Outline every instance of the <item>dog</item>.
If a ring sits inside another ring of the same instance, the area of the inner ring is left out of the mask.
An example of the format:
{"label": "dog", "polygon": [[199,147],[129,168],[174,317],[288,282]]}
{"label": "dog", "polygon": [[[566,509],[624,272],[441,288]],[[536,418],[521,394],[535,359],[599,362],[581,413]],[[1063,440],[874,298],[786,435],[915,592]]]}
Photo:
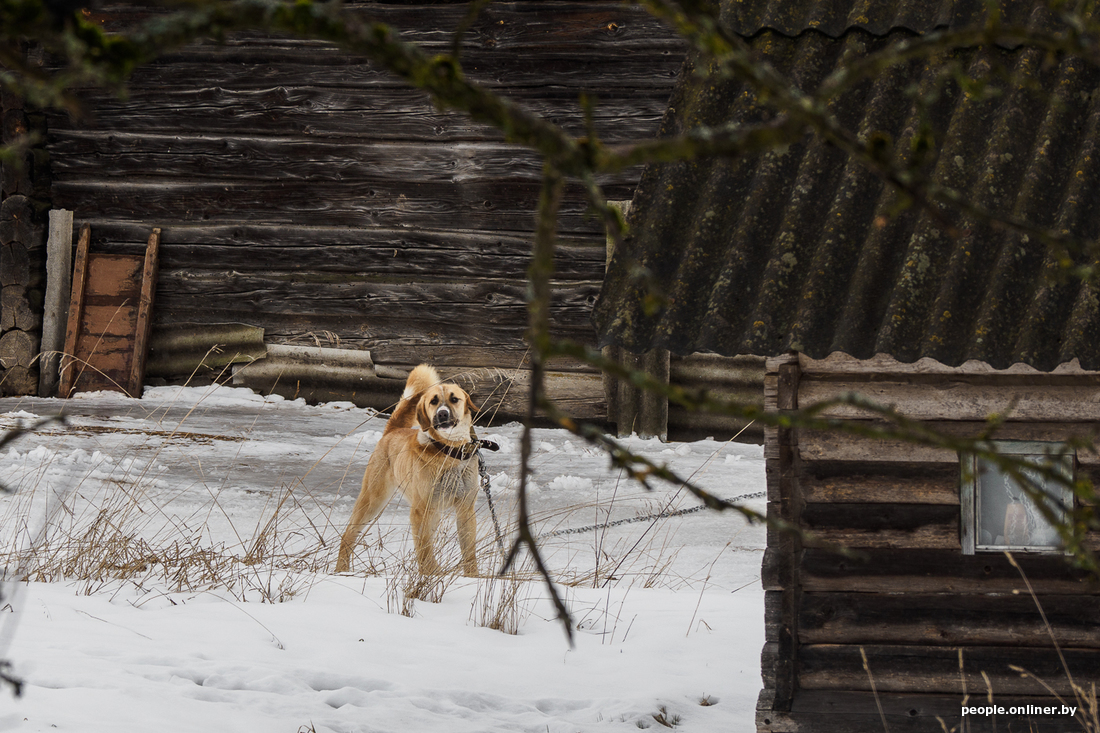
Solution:
{"label": "dog", "polygon": [[475,503],[479,476],[477,449],[484,441],[477,441],[473,428],[473,414],[479,410],[468,394],[454,383],[443,383],[433,366],[421,364],[410,373],[402,396],[390,418],[365,470],[362,486],[340,544],[336,572],[348,572],[354,547],[362,530],[377,517],[398,489],[410,503],[410,517],[418,566],[422,575],[438,574],[440,569],[435,556],[433,536],[445,508],[455,511],[463,574],[477,576]]}

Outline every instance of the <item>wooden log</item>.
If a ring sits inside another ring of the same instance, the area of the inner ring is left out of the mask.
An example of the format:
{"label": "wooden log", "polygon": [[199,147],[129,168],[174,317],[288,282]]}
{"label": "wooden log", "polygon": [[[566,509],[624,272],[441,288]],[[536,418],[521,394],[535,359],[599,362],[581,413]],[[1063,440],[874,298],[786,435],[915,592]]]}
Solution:
{"label": "wooden log", "polygon": [[[376,364],[401,369],[406,373],[421,362],[446,367],[450,371],[486,368],[486,365],[496,365],[493,369],[530,369],[530,357],[529,348],[524,342],[509,347],[497,344],[483,346],[458,343],[410,343],[388,342],[380,345],[371,352]],[[596,368],[578,359],[559,357],[549,361],[548,365],[551,371],[597,374]]]}
{"label": "wooden log", "polygon": [[34,367],[15,366],[9,369],[5,369],[0,377],[0,396],[14,396],[35,395],[38,379],[38,368]]}
{"label": "wooden log", "polygon": [[960,514],[958,505],[885,504],[846,504],[824,503],[820,504],[806,504],[801,513],[801,525],[816,538],[828,543],[851,548],[960,548],[959,531]]}
{"label": "wooden log", "polygon": [[[789,713],[758,707],[757,720],[760,733],[863,733],[883,730],[883,716],[887,730],[894,732],[958,731],[965,730],[975,733],[1001,733],[1010,729],[1032,730],[1047,733],[1079,733],[1082,723],[1073,716],[1058,714],[961,715],[963,697],[956,695],[878,693],[831,690],[800,690]],[[994,702],[1008,710],[1019,707],[1025,710],[1045,709],[1059,704],[1048,695],[1032,696],[996,695]],[[980,688],[969,697],[969,704],[975,706],[989,704]],[[1078,706],[1070,699],[1069,705]]]}
{"label": "wooden log", "polygon": [[[978,421],[994,414],[1006,415],[1009,421],[1092,422],[1100,420],[1100,384],[1042,385],[1040,377],[1034,377],[1035,384],[1017,386],[982,383],[976,384],[954,381],[942,381],[932,384],[913,384],[901,382],[805,381],[800,385],[799,403],[808,406],[833,399],[845,394],[854,393],[881,405],[893,408],[905,416],[922,420]],[[822,414],[829,417],[856,419],[865,419],[872,416],[862,409],[845,405],[839,405],[826,409]]]}
{"label": "wooden log", "polygon": [[0,290],[0,330],[19,329],[25,331],[37,330],[41,324],[41,315],[31,304],[26,286],[20,285],[7,285]]}
{"label": "wooden log", "polygon": [[[432,329],[444,334],[449,327],[463,331],[508,327],[526,329],[526,287],[523,283],[494,281],[391,282],[353,276],[306,280],[290,273],[205,271],[201,272],[165,271],[159,279],[158,310],[203,314],[191,322],[233,322],[233,314],[257,312],[298,316],[355,317],[377,329],[387,322],[432,324]],[[591,332],[588,316],[599,289],[599,283],[556,284],[551,294],[550,313],[555,329],[568,327]]]}
{"label": "wooden log", "polygon": [[799,476],[798,485],[807,503],[882,503],[905,504],[937,504],[959,506],[959,469],[957,465],[942,465],[924,466],[917,464],[887,465],[889,469],[865,473],[845,464],[835,464],[820,473],[815,470],[823,464],[811,464]]}
{"label": "wooden log", "polygon": [[[530,258],[531,242],[530,235],[445,229],[437,230],[287,226],[240,223],[229,225],[184,224],[162,227],[160,268],[167,271],[208,269],[246,271],[263,262],[266,270],[276,263],[282,272],[311,273],[376,273],[384,276],[423,279],[427,274],[444,273],[453,278],[494,278],[522,280]],[[601,281],[603,276],[602,238],[567,238],[556,247],[555,281]],[[93,226],[92,246],[98,251],[113,254],[143,254],[149,225],[140,222],[97,219],[86,222]]]}
{"label": "wooden log", "polygon": [[[1047,595],[1032,597],[1026,594],[939,594],[803,593],[798,617],[800,641],[806,643],[857,644],[911,644],[949,646],[1011,645],[1020,648],[1031,647],[1050,648],[1053,636],[1062,647],[1100,649],[1100,636],[1095,632],[1100,620],[1100,605],[1095,595]],[[1045,619],[1038,610],[1037,603],[1044,609]]]}
{"label": "wooden log", "polygon": [[[380,141],[434,140],[440,143],[483,140],[501,144],[505,139],[497,129],[456,112],[438,111],[421,93],[402,87],[373,86],[348,90],[327,88],[309,76],[289,91],[280,81],[268,82],[268,90],[234,90],[231,79],[221,86],[197,89],[193,86],[170,91],[151,80],[138,87],[131,86],[128,102],[92,89],[87,93],[96,110],[95,129],[103,131],[123,129],[132,132],[171,135],[173,130],[243,138],[260,130],[275,136],[317,136],[361,138],[365,117],[371,120],[371,137]],[[655,137],[675,80],[663,86],[601,94],[592,119],[603,143],[628,144]],[[572,135],[585,135],[584,117],[573,89],[557,95],[546,94],[545,78],[533,93],[522,88],[506,90],[509,97],[532,111],[554,120]],[[74,124],[63,115],[50,115],[51,135],[66,136]],[[192,72],[219,77],[226,67],[209,64],[193,65]],[[264,64],[276,74],[294,74],[284,63]],[[252,66],[239,72],[243,77],[255,71]],[[172,76],[184,77],[183,69],[176,68]]]}
{"label": "wooden log", "polygon": [[17,285],[25,287],[31,282],[30,267],[30,260],[27,245],[20,241],[14,241],[7,244],[0,245],[0,285],[5,286]]}
{"label": "wooden log", "polygon": [[[872,548],[860,551],[858,558],[846,557],[820,549],[808,549],[800,553],[799,564],[802,588],[807,592],[925,593],[1028,593],[1018,570],[1000,553],[963,556],[957,550],[923,549]],[[1084,571],[1073,568],[1066,557],[1058,555],[1017,554],[1015,558],[1037,593],[1043,595],[1100,594],[1100,582]],[[770,583],[765,586],[769,590],[784,579],[768,563],[783,563],[783,557],[765,554],[763,574]]]}
{"label": "wooden log", "polygon": [[[437,140],[390,142],[296,138],[218,137],[89,131],[76,131],[56,135],[50,151],[56,156],[55,173],[67,179],[91,178],[110,179],[136,175],[169,179],[257,181],[294,181],[346,183],[426,183],[465,187],[475,182],[495,182],[499,184],[529,183],[541,180],[542,163],[538,155],[523,146],[493,142],[458,142],[442,146]],[[636,170],[597,177],[597,181],[606,187],[635,185],[638,177]]]}
{"label": "wooden log", "polygon": [[[422,228],[460,228],[520,232],[532,231],[539,186],[534,183],[501,183],[485,181],[461,185],[408,182],[364,181],[358,184],[274,180],[265,182],[159,180],[125,180],[67,179],[59,177],[53,182],[55,206],[95,211],[99,217],[117,219],[131,217],[135,209],[145,212],[149,219],[186,222],[209,221],[223,224],[242,220],[291,225],[364,227],[373,226],[402,226]],[[599,223],[588,215],[587,203],[578,187],[564,198],[558,223],[563,231],[599,234]]]}
{"label": "wooden log", "polygon": [[[958,465],[958,454],[952,450],[918,445],[895,439],[872,439],[838,431],[822,432],[802,430],[799,434],[799,448],[801,461],[847,461],[868,464],[867,470],[872,470],[869,464],[892,463]],[[1100,433],[1100,422],[1061,423],[1053,422],[1036,422],[1032,423],[1007,423],[995,430],[991,437],[997,440],[1060,442],[1075,436],[1084,438]],[[989,427],[985,422],[930,422],[929,426],[951,437],[976,437]],[[1094,465],[1100,462],[1100,456],[1089,451],[1078,451],[1077,458],[1080,463]],[[869,426],[882,424],[866,421],[861,424]]]}
{"label": "wooden log", "polygon": [[[384,68],[332,46],[305,48],[293,53],[284,46],[264,44],[245,49],[197,45],[134,70],[129,87],[135,91],[128,98],[135,101],[150,94],[172,98],[178,92],[202,91],[207,104],[216,104],[230,92],[255,91],[253,104],[267,104],[269,109],[305,107],[300,96],[303,88],[317,88],[360,99],[360,106],[369,105],[369,92],[379,88],[408,89],[408,84]],[[569,97],[576,106],[578,93],[609,90],[609,99],[626,89],[672,91],[684,56],[673,53],[646,55],[623,53],[583,54],[566,50],[541,52],[524,60],[511,50],[480,50],[466,62],[466,77],[506,97],[516,90],[544,98],[553,94]],[[429,107],[426,95],[420,94],[421,106]],[[327,112],[326,106],[316,106],[314,112]],[[599,69],[591,69],[592,62],[600,64]],[[102,99],[110,95],[97,92]]]}
{"label": "wooden log", "polygon": [[[861,645],[805,644],[799,648],[799,681],[803,689],[871,691],[871,683],[861,655],[861,649],[865,652],[876,689],[881,692],[966,694],[985,695],[988,681],[994,695],[1044,695],[1051,691],[1072,697],[1073,693],[1066,672],[1067,667],[1077,683],[1086,687],[1100,681],[1100,655],[1096,651],[1066,648],[1061,650],[1030,648],[1024,653],[1016,647],[939,647],[896,645]],[[1024,668],[1033,676],[1024,676],[1012,666]],[[962,648],[962,670],[959,656]]]}
{"label": "wooden log", "polygon": [[[536,49],[540,47],[581,53],[602,47],[639,49],[667,47],[672,50],[682,50],[684,43],[671,29],[637,7],[613,2],[528,2],[486,6],[467,32],[464,46],[467,50],[480,48],[509,49]],[[347,4],[348,9],[372,20],[380,20],[395,27],[405,39],[433,48],[450,49],[451,31],[465,19],[466,4],[396,4],[392,3]],[[212,52],[278,44],[288,49],[301,49],[314,55],[337,52],[332,44],[300,38],[275,38],[254,33],[238,33],[227,37],[225,48],[205,43]],[[114,6],[92,11],[91,18],[113,31],[151,16],[150,6]]]}
{"label": "wooden log", "polygon": [[0,338],[0,366],[6,370],[16,367],[30,368],[34,363],[39,350],[38,339],[30,333],[20,330],[10,330]]}
{"label": "wooden log", "polygon": [[41,244],[42,230],[36,220],[33,202],[26,195],[10,195],[0,205],[0,244],[8,245],[14,242],[20,242],[29,250]]}

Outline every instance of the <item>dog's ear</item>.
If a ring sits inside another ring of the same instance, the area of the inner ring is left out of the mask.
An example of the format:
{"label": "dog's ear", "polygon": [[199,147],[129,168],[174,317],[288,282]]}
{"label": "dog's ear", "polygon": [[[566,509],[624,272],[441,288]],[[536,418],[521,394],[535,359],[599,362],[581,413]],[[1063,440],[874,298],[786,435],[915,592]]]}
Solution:
{"label": "dog's ear", "polygon": [[416,413],[417,421],[422,430],[426,431],[431,428],[431,419],[427,411],[426,403],[427,401],[422,398],[418,401]]}
{"label": "dog's ear", "polygon": [[472,400],[469,394],[465,394],[465,398],[467,410],[472,413],[477,413],[480,409]]}

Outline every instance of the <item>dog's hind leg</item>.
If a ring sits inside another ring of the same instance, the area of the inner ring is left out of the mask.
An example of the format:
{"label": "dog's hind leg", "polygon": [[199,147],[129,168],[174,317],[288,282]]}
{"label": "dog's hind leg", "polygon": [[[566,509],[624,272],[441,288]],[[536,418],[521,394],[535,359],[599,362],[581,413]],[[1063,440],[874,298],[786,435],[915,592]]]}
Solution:
{"label": "dog's hind leg", "polygon": [[394,485],[389,487],[381,477],[372,477],[368,466],[367,474],[364,478],[363,487],[354,505],[350,519],[341,540],[336,568],[336,572],[348,572],[355,544],[362,530],[378,516],[389,501],[395,489]]}

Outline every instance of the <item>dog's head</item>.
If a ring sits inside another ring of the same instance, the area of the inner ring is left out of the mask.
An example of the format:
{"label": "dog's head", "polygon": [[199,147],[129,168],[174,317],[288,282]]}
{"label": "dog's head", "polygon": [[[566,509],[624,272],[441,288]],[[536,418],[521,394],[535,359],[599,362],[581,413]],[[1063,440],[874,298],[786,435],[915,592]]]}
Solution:
{"label": "dog's head", "polygon": [[469,441],[474,414],[478,409],[466,392],[455,384],[447,383],[439,383],[425,390],[419,397],[417,409],[417,422],[422,430],[436,433],[448,440],[462,442]]}

